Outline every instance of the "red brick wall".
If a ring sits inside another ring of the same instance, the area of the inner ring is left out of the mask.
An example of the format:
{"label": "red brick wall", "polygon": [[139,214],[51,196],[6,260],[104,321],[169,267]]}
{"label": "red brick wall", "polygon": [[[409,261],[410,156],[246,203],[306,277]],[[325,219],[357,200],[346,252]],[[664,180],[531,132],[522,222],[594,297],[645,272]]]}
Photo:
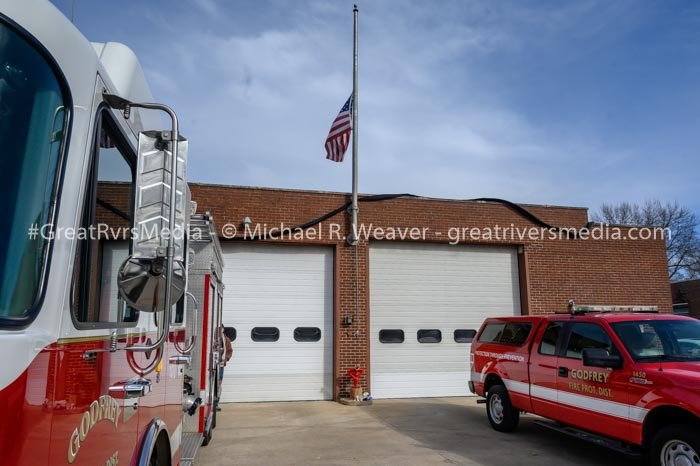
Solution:
{"label": "red brick wall", "polygon": [[[517,238],[498,242],[483,240],[479,244],[510,244],[523,247],[520,259],[523,312],[542,313],[566,309],[568,299],[573,298],[580,304],[657,305],[665,312],[671,312],[671,299],[663,240],[633,241],[607,240],[556,240],[534,241]],[[362,240],[356,251],[343,241],[329,240],[326,233],[326,238],[306,243],[335,245],[335,308],[336,348],[335,355],[336,397],[344,395],[351,382],[345,375],[347,368],[358,366],[370,369],[368,331],[369,326],[368,241]],[[282,223],[290,227],[309,221],[343,204],[350,197],[343,194],[193,184],[191,189],[199,211],[211,211],[218,227],[231,222],[241,231],[243,217],[250,217],[254,225],[261,222],[275,227]],[[505,205],[493,203],[416,198],[401,198],[380,202],[360,202],[360,223],[384,227],[429,227],[428,241],[447,242],[446,231],[451,227],[489,227],[514,225],[521,228],[537,226]],[[584,227],[588,221],[586,209],[542,206],[523,206],[549,224],[571,227]],[[324,223],[341,223],[343,236],[349,230],[348,215],[342,212]],[[341,324],[342,316],[353,314],[353,324],[348,327]],[[362,386],[368,387],[369,375],[367,371]],[[358,289],[354,288],[357,265]]]}
{"label": "red brick wall", "polygon": [[693,280],[688,280],[671,284],[673,304],[688,303],[690,310],[690,315],[696,318],[700,318],[700,279]]}

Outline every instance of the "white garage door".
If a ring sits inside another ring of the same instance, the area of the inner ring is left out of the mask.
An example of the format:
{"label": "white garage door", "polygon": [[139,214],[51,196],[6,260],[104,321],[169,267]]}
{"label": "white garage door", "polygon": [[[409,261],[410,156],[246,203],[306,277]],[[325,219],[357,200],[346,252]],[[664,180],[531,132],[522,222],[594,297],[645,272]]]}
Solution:
{"label": "white garage door", "polygon": [[302,400],[323,400],[332,398],[333,332],[333,253],[331,248],[319,247],[229,243],[223,243],[225,268],[223,275],[225,284],[224,297],[223,324],[236,328],[237,336],[233,343],[234,356],[225,371],[222,396],[223,402]]}
{"label": "white garage door", "polygon": [[370,308],[371,390],[375,398],[429,397],[438,396],[468,396],[470,339],[488,316],[520,315],[517,249],[508,247],[459,246],[413,243],[371,243],[370,248]]}

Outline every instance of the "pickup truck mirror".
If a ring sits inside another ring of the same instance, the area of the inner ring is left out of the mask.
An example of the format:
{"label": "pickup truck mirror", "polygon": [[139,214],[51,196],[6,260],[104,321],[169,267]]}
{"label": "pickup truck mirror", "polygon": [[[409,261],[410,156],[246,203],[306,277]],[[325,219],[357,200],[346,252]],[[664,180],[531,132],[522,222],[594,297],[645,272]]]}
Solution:
{"label": "pickup truck mirror", "polygon": [[623,367],[623,359],[618,355],[610,355],[609,351],[605,349],[593,348],[583,349],[582,356],[584,366],[605,368],[620,369]]}

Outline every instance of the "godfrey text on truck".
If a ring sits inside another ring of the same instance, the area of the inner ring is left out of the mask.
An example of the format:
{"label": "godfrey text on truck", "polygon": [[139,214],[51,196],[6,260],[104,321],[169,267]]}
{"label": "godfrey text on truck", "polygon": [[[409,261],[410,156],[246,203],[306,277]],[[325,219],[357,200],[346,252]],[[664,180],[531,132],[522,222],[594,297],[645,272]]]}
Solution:
{"label": "godfrey text on truck", "polygon": [[547,427],[629,454],[646,454],[652,466],[700,466],[700,321],[685,317],[657,313],[653,307],[577,306],[571,302],[567,314],[487,319],[481,328],[471,350],[471,392],[486,398],[488,420],[494,429],[504,432],[515,431],[521,413],[532,413],[547,419],[537,422]]}

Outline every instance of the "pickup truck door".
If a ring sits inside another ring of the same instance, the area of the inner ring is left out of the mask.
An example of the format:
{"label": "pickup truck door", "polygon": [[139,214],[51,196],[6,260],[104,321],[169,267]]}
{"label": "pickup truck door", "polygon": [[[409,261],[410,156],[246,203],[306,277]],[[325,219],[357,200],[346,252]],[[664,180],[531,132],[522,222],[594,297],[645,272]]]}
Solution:
{"label": "pickup truck door", "polygon": [[563,330],[564,326],[563,322],[554,321],[542,326],[538,331],[531,350],[530,363],[530,388],[533,412],[538,415],[552,419],[558,420],[561,415],[556,401],[557,387],[557,375],[558,353],[562,343],[561,340],[564,334]]}
{"label": "pickup truck door", "polygon": [[564,338],[565,342],[561,349],[557,370],[557,401],[559,408],[561,422],[603,435],[623,440],[627,439],[629,432],[629,409],[627,397],[625,371],[583,366],[582,353],[585,348],[600,348],[608,350],[612,354],[620,354],[604,327],[594,322],[573,322],[566,325]]}

